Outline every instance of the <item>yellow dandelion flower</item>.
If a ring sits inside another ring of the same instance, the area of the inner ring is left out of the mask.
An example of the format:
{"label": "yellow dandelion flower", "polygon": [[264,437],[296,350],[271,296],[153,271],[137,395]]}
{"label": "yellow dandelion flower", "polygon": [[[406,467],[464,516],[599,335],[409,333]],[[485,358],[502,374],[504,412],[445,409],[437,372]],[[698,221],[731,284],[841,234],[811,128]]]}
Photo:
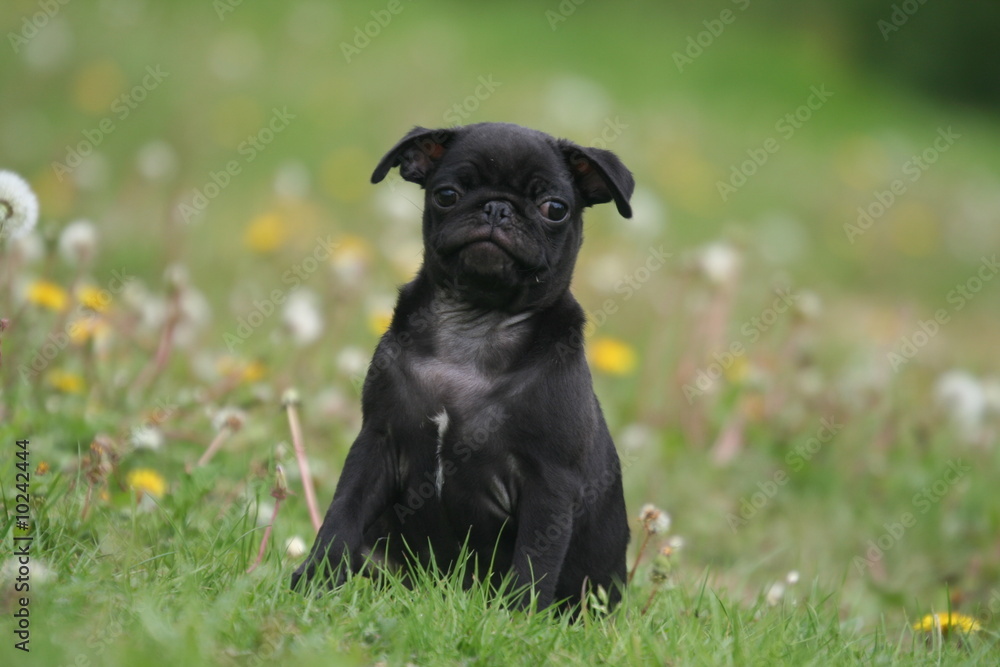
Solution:
{"label": "yellow dandelion flower", "polygon": [[68,334],[71,342],[76,345],[82,345],[91,339],[97,339],[107,335],[110,331],[110,325],[104,320],[94,317],[84,317],[71,322],[68,328]]}
{"label": "yellow dandelion flower", "polygon": [[377,336],[382,336],[388,329],[391,323],[392,317],[392,312],[385,310],[375,310],[370,313],[368,319],[369,330]]}
{"label": "yellow dandelion flower", "polygon": [[589,355],[591,362],[596,369],[609,374],[625,376],[633,372],[637,363],[637,356],[635,350],[625,342],[614,338],[603,337],[593,340],[589,345]]}
{"label": "yellow dandelion flower", "polygon": [[69,297],[65,289],[55,283],[43,280],[40,280],[33,283],[28,287],[27,298],[29,302],[49,309],[55,311],[64,311],[68,305]]}
{"label": "yellow dandelion flower", "polygon": [[244,235],[244,242],[252,251],[263,254],[273,252],[283,245],[287,239],[289,233],[287,223],[277,213],[265,213],[254,218],[250,223]]}
{"label": "yellow dandelion flower", "polygon": [[242,381],[248,383],[256,382],[262,379],[266,374],[266,368],[262,362],[258,361],[252,361],[244,366],[242,373]]}
{"label": "yellow dandelion flower", "polygon": [[354,235],[346,235],[341,237],[330,248],[330,263],[337,276],[346,282],[353,284],[357,282],[365,273],[370,263],[373,254],[369,243],[365,238]]}
{"label": "yellow dandelion flower", "polygon": [[733,361],[729,366],[724,369],[724,376],[731,384],[743,384],[750,374],[750,363],[744,354],[739,356],[734,356]]}
{"label": "yellow dandelion flower", "polygon": [[939,628],[942,634],[947,634],[951,629],[956,628],[963,633],[967,634],[979,631],[981,629],[981,625],[978,620],[970,616],[955,612],[947,614],[929,614],[913,625],[913,629],[924,632],[936,632]]}
{"label": "yellow dandelion flower", "polygon": [[35,475],[40,476],[47,474],[50,470],[50,464],[43,460],[37,466],[35,471]]}
{"label": "yellow dandelion flower", "polygon": [[236,378],[245,383],[252,383],[261,380],[266,374],[266,368],[262,362],[256,360],[248,361],[229,356],[223,356],[216,363],[216,368],[220,375],[229,376]]}
{"label": "yellow dandelion flower", "polygon": [[84,386],[83,378],[79,375],[71,372],[59,370],[54,370],[47,374],[47,384],[58,391],[69,394],[79,394],[83,392]]}
{"label": "yellow dandelion flower", "polygon": [[99,313],[103,313],[107,312],[112,300],[112,296],[110,292],[93,286],[83,286],[78,289],[76,293],[77,299],[81,305],[90,310]]}
{"label": "yellow dandelion flower", "polygon": [[146,468],[137,468],[129,472],[126,479],[127,485],[136,492],[138,498],[142,498],[143,494],[148,494],[156,498],[161,498],[166,492],[167,488],[167,484],[165,480],[159,473],[154,470]]}

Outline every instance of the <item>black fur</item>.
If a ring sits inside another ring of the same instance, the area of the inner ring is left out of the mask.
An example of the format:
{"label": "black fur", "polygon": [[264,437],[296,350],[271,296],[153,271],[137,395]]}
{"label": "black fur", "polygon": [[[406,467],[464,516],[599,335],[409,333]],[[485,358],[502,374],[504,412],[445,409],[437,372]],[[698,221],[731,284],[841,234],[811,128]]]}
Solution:
{"label": "black fur", "polygon": [[[582,211],[592,204],[614,201],[620,213],[629,217],[633,177],[612,152],[577,145],[517,125],[486,123],[444,130],[414,129],[386,154],[373,173],[372,182],[380,182],[393,167],[426,190],[423,230],[426,257],[416,278],[401,289],[391,326],[378,345],[363,388],[361,431],[348,454],[334,497],[308,559],[293,574],[293,586],[316,575],[318,565],[326,558],[338,584],[345,576],[343,564],[358,572],[368,557],[404,565],[411,559],[448,568],[467,543],[481,578],[491,564],[495,583],[511,572],[515,585],[532,584],[540,608],[559,601],[566,609],[578,604],[587,587],[604,586],[615,604],[624,581],[628,530],[619,459],[596,398],[581,342],[585,315],[568,289],[582,236]],[[563,221],[547,220],[542,211],[559,213],[561,202],[569,211]]]}

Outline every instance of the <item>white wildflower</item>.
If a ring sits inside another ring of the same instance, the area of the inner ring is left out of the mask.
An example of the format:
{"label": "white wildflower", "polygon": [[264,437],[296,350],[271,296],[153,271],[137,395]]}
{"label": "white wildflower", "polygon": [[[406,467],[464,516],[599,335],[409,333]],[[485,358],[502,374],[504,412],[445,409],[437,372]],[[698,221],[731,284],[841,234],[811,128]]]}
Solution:
{"label": "white wildflower", "polygon": [[364,350],[357,346],[349,346],[342,349],[338,354],[336,360],[337,366],[341,373],[348,376],[353,376],[364,375],[369,363],[369,354]]}
{"label": "white wildflower", "polygon": [[38,199],[28,183],[16,173],[0,169],[0,239],[5,238],[18,239],[30,233],[37,223],[39,210]]}
{"label": "white wildflower", "polygon": [[633,215],[628,224],[628,228],[648,237],[656,237],[662,234],[667,221],[667,211],[661,199],[652,191],[642,187],[637,187],[630,201],[633,211]]}
{"label": "white wildflower", "polygon": [[303,199],[308,196],[310,188],[310,173],[306,165],[299,161],[288,161],[279,166],[274,177],[274,191],[280,196],[295,199]]}
{"label": "white wildflower", "polygon": [[966,371],[952,370],[939,377],[935,385],[934,392],[937,404],[943,409],[962,435],[970,439],[975,439],[981,432],[988,403],[988,398],[981,382]]}
{"label": "white wildflower", "polygon": [[[200,291],[188,285],[183,290],[178,303],[179,317],[173,331],[173,343],[179,347],[185,348],[190,346],[195,341],[197,334],[208,322],[211,318],[211,307],[205,296]],[[154,315],[151,308],[150,316]]]}
{"label": "white wildflower", "polygon": [[719,285],[729,283],[738,275],[742,262],[741,254],[730,244],[726,242],[716,242],[703,247],[699,252],[697,258],[697,265],[702,274],[711,282]]}
{"label": "white wildflower", "polygon": [[634,450],[645,449],[654,441],[655,433],[649,426],[639,423],[633,423],[624,427],[617,438],[617,442],[626,450]]}
{"label": "white wildflower", "polygon": [[89,220],[77,220],[67,225],[60,235],[58,243],[59,252],[66,261],[75,265],[86,265],[92,260],[96,252],[97,240],[97,234],[95,226]]}
{"label": "white wildflower", "polygon": [[822,301],[818,294],[809,290],[801,290],[794,296],[795,308],[798,315],[804,319],[810,321],[818,319],[822,312]]}
{"label": "white wildflower", "polygon": [[301,537],[297,536],[289,537],[285,542],[285,556],[292,560],[297,560],[306,554],[308,550],[306,543]]}
{"label": "white wildflower", "polygon": [[244,411],[237,408],[227,407],[219,410],[212,416],[212,424],[216,431],[220,431],[224,429],[228,429],[233,432],[237,432],[243,427],[247,420],[247,415]]}
{"label": "white wildflower", "polygon": [[664,534],[669,531],[671,524],[671,518],[668,513],[651,504],[646,504],[641,508],[639,517],[645,529],[652,534]]}
{"label": "white wildflower", "polygon": [[776,582],[771,585],[766,594],[766,601],[768,605],[775,606],[780,603],[784,596],[786,588],[784,582]]}
{"label": "white wildflower", "polygon": [[319,299],[313,292],[305,290],[296,290],[289,295],[282,313],[283,322],[290,333],[293,341],[302,347],[318,340],[322,333],[324,324],[318,306]]}
{"label": "white wildflower", "polygon": [[178,167],[178,158],[176,152],[170,144],[162,140],[154,140],[143,145],[139,150],[136,157],[137,168],[140,174],[148,180],[153,181],[163,180],[175,174]]}
{"label": "white wildflower", "polygon": [[144,424],[135,428],[131,431],[129,440],[133,447],[140,449],[146,449],[155,451],[162,448],[164,441],[164,436],[162,431],[154,425]]}

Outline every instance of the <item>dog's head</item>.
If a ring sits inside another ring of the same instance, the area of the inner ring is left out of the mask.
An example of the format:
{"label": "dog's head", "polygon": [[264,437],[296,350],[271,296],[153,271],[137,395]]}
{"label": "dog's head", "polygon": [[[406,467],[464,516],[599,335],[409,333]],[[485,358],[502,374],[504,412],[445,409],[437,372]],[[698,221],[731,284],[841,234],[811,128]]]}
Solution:
{"label": "dog's head", "polygon": [[417,127],[404,137],[381,159],[372,176],[372,183],[380,182],[393,167],[399,166],[402,178],[421,185],[426,190],[423,223],[425,271],[433,282],[465,302],[494,308],[515,309],[535,307],[550,302],[568,288],[582,236],[582,213],[587,206],[614,201],[621,216],[631,217],[629,200],[635,184],[630,172],[611,151],[585,147],[513,124],[485,123],[435,130]]}

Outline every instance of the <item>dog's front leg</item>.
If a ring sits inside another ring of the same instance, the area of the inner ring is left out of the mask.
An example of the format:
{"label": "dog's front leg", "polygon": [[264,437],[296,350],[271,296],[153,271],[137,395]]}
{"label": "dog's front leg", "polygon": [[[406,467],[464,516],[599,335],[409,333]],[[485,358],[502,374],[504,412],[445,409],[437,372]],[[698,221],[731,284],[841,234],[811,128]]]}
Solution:
{"label": "dog's front leg", "polygon": [[[551,471],[523,484],[517,512],[518,530],[512,567],[515,587],[531,584],[537,597],[537,608],[541,609],[553,604],[557,584],[572,535],[576,493],[572,475],[555,473]],[[526,608],[531,600],[526,592],[518,601],[519,606]]]}
{"label": "dog's front leg", "polygon": [[[308,558],[293,572],[292,587],[296,589],[302,579],[309,581],[319,574],[330,576],[332,585],[341,585],[346,578],[345,566],[357,572],[363,564],[362,546],[364,532],[384,511],[392,501],[395,485],[396,463],[391,454],[387,433],[377,433],[370,427],[364,425],[348,454],[333,498]],[[325,562],[328,566],[325,573],[320,566]]]}

